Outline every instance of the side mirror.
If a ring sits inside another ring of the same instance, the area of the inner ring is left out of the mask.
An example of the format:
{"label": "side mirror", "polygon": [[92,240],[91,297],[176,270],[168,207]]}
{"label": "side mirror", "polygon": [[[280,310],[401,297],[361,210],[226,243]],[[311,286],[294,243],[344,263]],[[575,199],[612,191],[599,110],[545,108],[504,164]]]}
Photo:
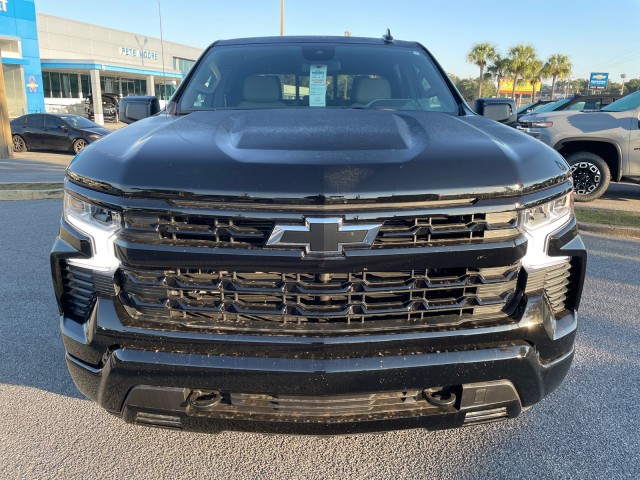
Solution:
{"label": "side mirror", "polygon": [[158,98],[154,96],[129,96],[121,99],[119,103],[120,119],[123,122],[129,124],[156,114],[160,112],[160,106]]}
{"label": "side mirror", "polygon": [[68,131],[68,127],[65,125],[59,125],[58,128],[65,132]]}
{"label": "side mirror", "polygon": [[474,105],[474,111],[483,116],[507,125],[513,125],[517,123],[517,114],[515,102],[513,99],[501,98],[480,98],[475,100]]}

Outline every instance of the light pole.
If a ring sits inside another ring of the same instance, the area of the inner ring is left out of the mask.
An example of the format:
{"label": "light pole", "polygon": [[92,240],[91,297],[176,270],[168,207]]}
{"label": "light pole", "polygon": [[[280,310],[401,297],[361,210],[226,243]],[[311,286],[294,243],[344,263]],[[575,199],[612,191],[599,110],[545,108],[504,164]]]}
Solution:
{"label": "light pole", "polygon": [[0,158],[13,158],[13,148],[12,137],[9,118],[7,97],[3,73],[2,66],[2,52],[0,52]]}
{"label": "light pole", "polygon": [[[163,32],[162,20],[161,5],[161,0],[158,0],[159,30],[160,28],[160,39],[161,49],[162,79],[161,98],[167,100],[166,95],[166,85],[165,62],[164,55]],[[166,103],[165,106],[166,109]]]}
{"label": "light pole", "polygon": [[284,34],[284,0],[280,0],[280,36],[283,36]]}
{"label": "light pole", "polygon": [[565,99],[568,95],[569,87],[572,81],[572,76],[570,71],[569,74],[567,76],[563,78],[565,81],[565,91],[564,93]]}
{"label": "light pole", "polygon": [[621,93],[621,95],[624,95],[624,85],[626,77],[626,74],[621,74],[620,76],[622,80]]}

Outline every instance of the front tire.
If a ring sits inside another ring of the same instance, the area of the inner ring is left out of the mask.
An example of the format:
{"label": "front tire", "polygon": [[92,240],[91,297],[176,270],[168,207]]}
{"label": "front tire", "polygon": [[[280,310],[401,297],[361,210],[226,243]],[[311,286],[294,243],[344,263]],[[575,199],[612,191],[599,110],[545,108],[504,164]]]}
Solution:
{"label": "front tire", "polygon": [[72,146],[73,150],[76,154],[80,153],[88,144],[85,139],[79,138],[74,141]]}
{"label": "front tire", "polygon": [[580,202],[589,202],[600,198],[606,191],[609,185],[611,178],[611,174],[608,165],[600,156],[590,152],[579,152],[571,154],[566,158],[570,166],[574,183],[575,201]]}
{"label": "front tire", "polygon": [[27,150],[27,146],[25,140],[19,135],[13,135],[12,137],[13,149],[14,152],[23,152]]}

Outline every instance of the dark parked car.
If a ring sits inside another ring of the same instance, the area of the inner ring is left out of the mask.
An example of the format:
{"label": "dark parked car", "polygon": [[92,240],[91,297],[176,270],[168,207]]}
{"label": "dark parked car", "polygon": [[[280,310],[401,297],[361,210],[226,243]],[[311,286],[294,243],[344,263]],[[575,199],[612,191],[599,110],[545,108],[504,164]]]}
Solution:
{"label": "dark parked car", "polygon": [[19,152],[29,149],[40,149],[67,150],[78,153],[88,145],[107,135],[110,131],[79,115],[63,114],[28,114],[10,121],[11,127],[14,151]]}
{"label": "dark parked car", "polygon": [[523,116],[536,110],[543,106],[553,102],[550,100],[535,100],[537,101],[521,106],[517,111],[517,116],[518,120]]}
{"label": "dark parked car", "polygon": [[[517,119],[512,99],[492,99],[477,109],[489,118],[474,114],[429,52],[419,43],[394,40],[387,35],[381,39],[346,37],[274,37],[217,41],[204,52],[163,111],[121,129],[79,154],[67,170],[61,227],[50,257],[67,365],[78,389],[110,412],[136,424],[217,432],[226,429],[305,433],[320,435],[406,428],[451,428],[515,417],[559,387],[572,362],[586,256],[573,213],[571,173],[565,160],[550,147],[505,125]],[[122,120],[154,114],[156,98],[123,98]],[[86,409],[77,409],[69,415],[84,415]]]}
{"label": "dark parked car", "polygon": [[[119,102],[121,97],[118,94],[102,93],[102,106],[104,119],[112,121],[116,123],[119,122]],[[94,121],[94,112],[92,94],[85,98],[85,105],[84,105],[86,117]]]}
{"label": "dark parked car", "polygon": [[561,99],[535,109],[535,112],[528,112],[531,113],[540,113],[556,111],[572,110],[576,111],[589,110],[598,110],[603,107],[612,103],[621,97],[621,95],[615,94],[605,94],[601,95],[578,95]]}

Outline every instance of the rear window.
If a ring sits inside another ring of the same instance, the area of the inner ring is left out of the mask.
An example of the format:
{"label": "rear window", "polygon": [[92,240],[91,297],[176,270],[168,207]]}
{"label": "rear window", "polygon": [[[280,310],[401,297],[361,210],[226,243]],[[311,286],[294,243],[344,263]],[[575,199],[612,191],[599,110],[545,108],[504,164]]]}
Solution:
{"label": "rear window", "polygon": [[246,45],[215,47],[199,62],[188,83],[180,94],[177,106],[181,112],[218,109],[286,108],[380,108],[384,109],[436,111],[457,114],[458,105],[440,73],[428,56],[421,49],[387,46],[316,44],[294,45]]}
{"label": "rear window", "polygon": [[38,128],[43,127],[44,123],[44,115],[40,114],[35,114],[31,115],[28,115],[26,125],[30,127],[33,127]]}

